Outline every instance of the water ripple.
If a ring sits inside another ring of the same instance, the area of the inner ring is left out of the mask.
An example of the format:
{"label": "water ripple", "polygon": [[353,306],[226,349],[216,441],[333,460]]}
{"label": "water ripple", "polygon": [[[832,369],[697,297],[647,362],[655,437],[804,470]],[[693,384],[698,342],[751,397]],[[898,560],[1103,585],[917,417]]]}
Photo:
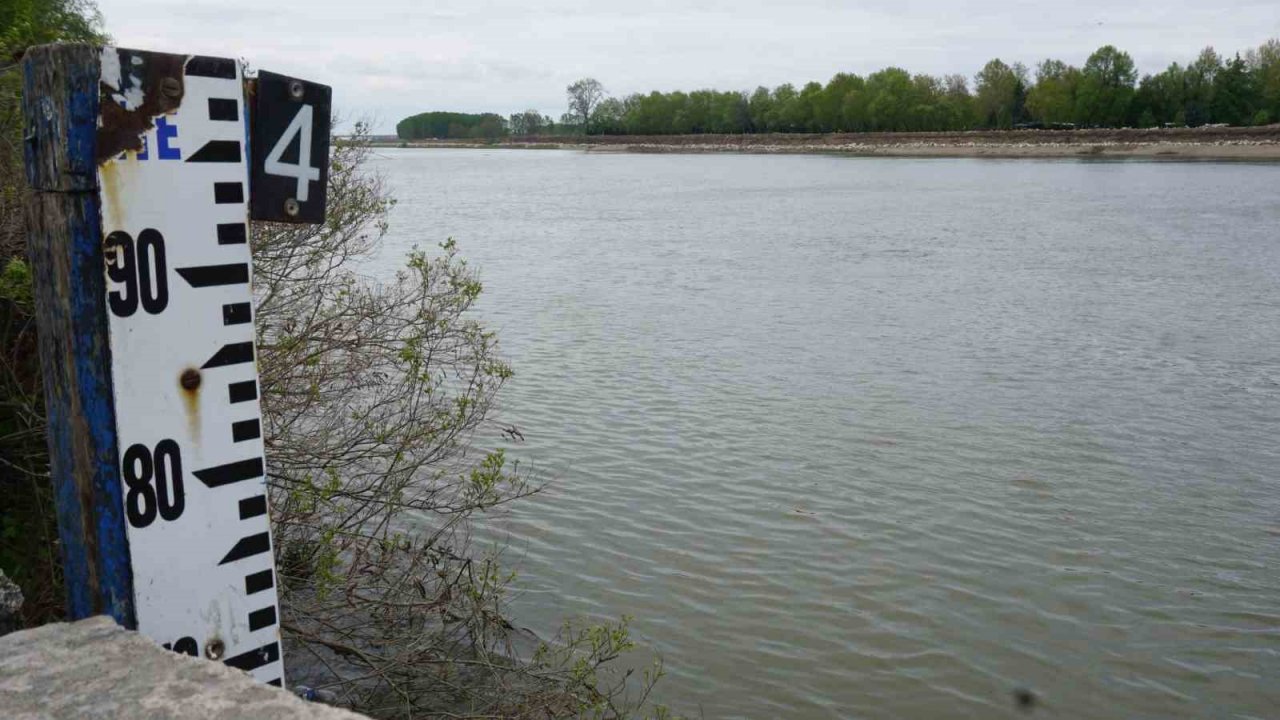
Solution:
{"label": "water ripple", "polygon": [[1016,718],[1012,689],[1033,688],[1047,718],[1275,717],[1280,706],[1280,492],[1280,243],[1275,242],[1280,166],[1253,165],[991,161],[729,156],[605,156],[559,152],[390,151],[379,162],[399,200],[381,273],[408,247],[453,235],[486,281],[480,314],[499,334],[518,374],[504,400],[503,419],[519,424],[528,442],[509,450],[555,482],[547,493],[515,506],[485,531],[510,543],[521,570],[516,610],[522,624],[550,634],[564,617],[634,615],[636,631],[667,658],[661,700],[706,717]]}

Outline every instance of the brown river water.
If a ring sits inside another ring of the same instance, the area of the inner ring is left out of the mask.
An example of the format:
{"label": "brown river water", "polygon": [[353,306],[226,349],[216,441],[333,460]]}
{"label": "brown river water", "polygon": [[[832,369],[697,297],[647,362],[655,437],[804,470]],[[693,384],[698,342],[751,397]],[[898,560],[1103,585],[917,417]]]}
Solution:
{"label": "brown river water", "polygon": [[453,236],[486,283],[478,314],[498,335],[516,372],[501,411],[527,438],[508,451],[552,484],[546,493],[517,505],[490,528],[520,572],[513,610],[521,625],[551,636],[563,618],[633,616],[636,636],[666,659],[657,699],[684,713],[709,718],[1024,718],[1011,693],[1027,687],[1038,701],[1029,716],[1068,718],[1280,718],[1280,164],[876,159],[818,156],[592,154],[566,151],[392,150],[373,162],[399,201],[380,266],[386,273],[404,251]]}

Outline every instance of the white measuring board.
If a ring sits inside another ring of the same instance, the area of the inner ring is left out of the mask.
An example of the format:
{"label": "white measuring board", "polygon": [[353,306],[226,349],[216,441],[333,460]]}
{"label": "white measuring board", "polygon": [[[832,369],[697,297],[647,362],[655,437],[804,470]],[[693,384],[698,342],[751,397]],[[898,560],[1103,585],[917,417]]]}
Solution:
{"label": "white measuring board", "polygon": [[[99,165],[113,387],[124,504],[139,632],[176,651],[210,658],[247,671],[261,682],[283,685],[277,593],[267,506],[264,451],[258,393],[247,219],[248,179],[245,100],[240,63],[230,60],[194,57],[186,59],[180,107],[155,118],[142,151],[125,153]],[[108,48],[102,52],[103,97],[132,110],[143,104],[140,54]]]}

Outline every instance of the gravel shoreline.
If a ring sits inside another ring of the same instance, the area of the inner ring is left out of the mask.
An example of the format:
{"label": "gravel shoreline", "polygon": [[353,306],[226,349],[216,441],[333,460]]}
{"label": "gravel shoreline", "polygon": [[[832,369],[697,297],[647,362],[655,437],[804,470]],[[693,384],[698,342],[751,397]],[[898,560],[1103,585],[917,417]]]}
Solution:
{"label": "gravel shoreline", "polygon": [[916,157],[1063,158],[1137,158],[1179,160],[1231,160],[1280,161],[1280,124],[1257,128],[1184,128],[1161,130],[984,131],[945,133],[915,133],[716,135],[658,136],[593,136],[582,141],[566,142],[565,138],[532,138],[510,139],[491,143],[445,140],[374,143],[380,147],[463,148],[572,149],[590,152],[689,153],[837,154],[859,156]]}

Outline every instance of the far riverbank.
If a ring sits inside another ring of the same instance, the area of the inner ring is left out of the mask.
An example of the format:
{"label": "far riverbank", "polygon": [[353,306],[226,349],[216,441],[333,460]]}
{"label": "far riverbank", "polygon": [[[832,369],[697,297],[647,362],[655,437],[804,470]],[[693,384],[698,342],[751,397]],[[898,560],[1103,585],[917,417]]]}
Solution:
{"label": "far riverbank", "polygon": [[390,141],[374,143],[386,147],[577,149],[593,152],[676,153],[708,153],[723,152],[791,154],[832,153],[862,156],[915,157],[1067,158],[1072,157],[1139,158],[1174,160],[1231,160],[1280,161],[1280,123],[1261,127],[1135,129],[973,131],[936,133],[854,133],[818,134],[785,133],[737,135],[614,136],[509,138],[492,142],[465,140]]}

